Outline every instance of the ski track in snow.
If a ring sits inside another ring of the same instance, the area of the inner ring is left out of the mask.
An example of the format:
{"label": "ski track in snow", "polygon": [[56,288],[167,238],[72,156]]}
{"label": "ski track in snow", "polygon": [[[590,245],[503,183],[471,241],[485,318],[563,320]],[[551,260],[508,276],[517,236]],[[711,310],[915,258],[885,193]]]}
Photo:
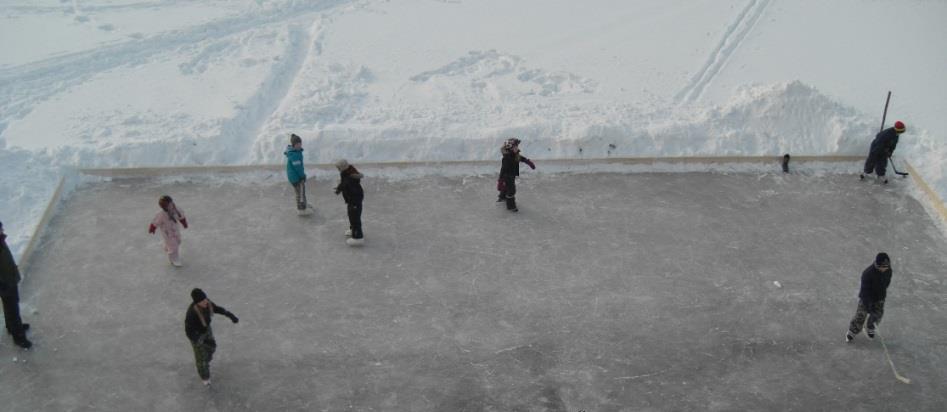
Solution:
{"label": "ski track in snow", "polygon": [[77,85],[102,72],[124,66],[131,66],[147,63],[154,56],[196,43],[225,37],[264,25],[298,18],[302,15],[321,12],[351,2],[348,0],[327,0],[315,2],[299,2],[287,7],[263,13],[248,13],[235,17],[216,21],[186,29],[160,34],[142,39],[47,59],[37,62],[0,70],[0,106],[4,111],[0,113],[0,122],[21,118],[29,114],[34,106]]}
{"label": "ski track in snow", "polygon": [[754,28],[769,4],[771,0],[751,0],[725,32],[723,37],[717,45],[702,68],[680,92],[675,96],[676,103],[688,103],[693,102],[700,98],[705,89],[722,70],[730,58],[743,42],[750,31]]}
{"label": "ski track in snow", "polygon": [[217,163],[228,163],[238,158],[237,163],[249,163],[251,159],[251,148],[269,118],[282,106],[283,102],[291,92],[305,62],[309,60],[310,51],[314,50],[318,55],[320,47],[313,44],[322,27],[321,20],[315,19],[308,31],[297,25],[289,26],[289,44],[279,64],[270,70],[269,74],[255,94],[247,102],[243,109],[235,116],[222,125],[220,139],[226,149],[214,154]]}

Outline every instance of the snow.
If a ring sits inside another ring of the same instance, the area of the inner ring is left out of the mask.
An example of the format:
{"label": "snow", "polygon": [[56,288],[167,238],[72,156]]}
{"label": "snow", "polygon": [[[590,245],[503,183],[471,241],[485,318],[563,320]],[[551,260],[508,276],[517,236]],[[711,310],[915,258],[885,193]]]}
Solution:
{"label": "snow", "polygon": [[61,176],[73,177],[77,168],[280,163],[288,132],[302,134],[309,164],[346,157],[354,162],[418,160],[496,160],[498,142],[513,134],[524,140],[524,150],[536,159],[657,156],[777,155],[863,155],[877,129],[886,91],[894,91],[887,124],[899,119],[909,124],[895,158],[909,161],[942,197],[947,199],[947,122],[941,114],[947,111],[947,80],[938,72],[947,65],[947,53],[938,40],[946,37],[947,3],[924,1],[684,1],[644,0],[635,2],[542,0],[426,1],[389,2],[377,0],[77,1],[7,1],[0,4],[0,160],[5,169],[0,179],[0,214],[15,253],[21,254]]}

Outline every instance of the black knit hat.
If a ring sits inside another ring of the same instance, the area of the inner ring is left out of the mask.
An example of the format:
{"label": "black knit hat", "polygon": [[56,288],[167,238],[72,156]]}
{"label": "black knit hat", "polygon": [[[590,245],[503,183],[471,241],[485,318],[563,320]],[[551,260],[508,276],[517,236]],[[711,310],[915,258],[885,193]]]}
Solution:
{"label": "black knit hat", "polygon": [[882,252],[877,254],[875,261],[875,265],[880,266],[890,266],[890,259],[889,257],[886,253]]}
{"label": "black knit hat", "polygon": [[290,144],[293,145],[300,143],[301,145],[302,141],[301,139],[298,135],[294,134],[291,134],[290,139]]}
{"label": "black knit hat", "polygon": [[207,294],[206,296],[205,292],[198,288],[194,288],[191,292],[191,296],[194,303],[197,303],[207,299]]}

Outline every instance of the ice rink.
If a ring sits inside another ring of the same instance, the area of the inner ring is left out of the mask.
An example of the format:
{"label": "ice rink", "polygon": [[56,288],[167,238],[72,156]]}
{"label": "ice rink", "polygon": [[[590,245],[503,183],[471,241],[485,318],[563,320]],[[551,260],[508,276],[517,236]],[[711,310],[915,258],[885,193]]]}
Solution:
{"label": "ice rink", "polygon": [[[57,410],[188,411],[278,410],[471,411],[803,410],[941,410],[947,402],[947,315],[947,242],[919,202],[907,194],[910,181],[900,179],[887,186],[834,174],[680,173],[530,174],[518,180],[520,213],[510,213],[496,202],[495,176],[384,179],[365,177],[364,248],[344,244],[345,206],[332,192],[336,179],[317,178],[309,187],[316,214],[307,218],[295,216],[292,189],[281,174],[240,178],[138,178],[86,184],[71,195],[51,223],[20,289],[34,350],[23,352],[7,336],[0,341],[0,396],[5,411]],[[912,380],[907,385],[895,380],[880,341],[859,336],[849,345],[842,339],[856,305],[860,274],[881,250],[892,255],[894,274],[880,330],[898,372]],[[241,317],[238,325],[218,315],[212,324],[219,346],[211,367],[213,387],[202,387],[182,325],[192,287],[202,287],[213,301]],[[157,238],[146,233],[161,194],[172,195],[191,225],[183,234],[183,268],[170,267]]]}

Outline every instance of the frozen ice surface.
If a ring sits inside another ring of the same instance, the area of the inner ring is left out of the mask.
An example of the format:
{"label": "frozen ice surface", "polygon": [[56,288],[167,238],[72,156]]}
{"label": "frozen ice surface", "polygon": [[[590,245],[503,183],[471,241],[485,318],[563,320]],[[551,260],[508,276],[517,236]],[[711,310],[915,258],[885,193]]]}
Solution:
{"label": "frozen ice surface", "polygon": [[[421,411],[508,410],[939,410],[947,401],[943,332],[947,328],[946,241],[918,202],[906,194],[908,180],[883,186],[848,175],[797,175],[737,173],[529,174],[519,180],[519,214],[508,213],[496,199],[494,176],[375,179],[368,170],[364,219],[367,244],[361,249],[345,245],[345,205],[331,192],[336,180],[320,178],[310,183],[310,201],[317,212],[307,219],[296,215],[291,187],[280,174],[248,179],[118,179],[80,187],[53,220],[20,293],[35,349],[25,353],[14,348],[9,336],[0,341],[0,395],[6,410],[417,410]],[[900,373],[913,380],[909,386],[897,382],[886,363],[880,343],[860,336],[850,345],[842,338],[855,307],[860,273],[880,250],[892,254],[895,270],[881,329]],[[182,326],[192,287],[199,287],[242,319],[236,326],[218,315],[213,324],[219,347],[212,365],[213,388],[201,386]],[[169,193],[187,214],[191,228],[183,231],[183,269],[172,268],[146,226],[156,211],[158,195]]]}

